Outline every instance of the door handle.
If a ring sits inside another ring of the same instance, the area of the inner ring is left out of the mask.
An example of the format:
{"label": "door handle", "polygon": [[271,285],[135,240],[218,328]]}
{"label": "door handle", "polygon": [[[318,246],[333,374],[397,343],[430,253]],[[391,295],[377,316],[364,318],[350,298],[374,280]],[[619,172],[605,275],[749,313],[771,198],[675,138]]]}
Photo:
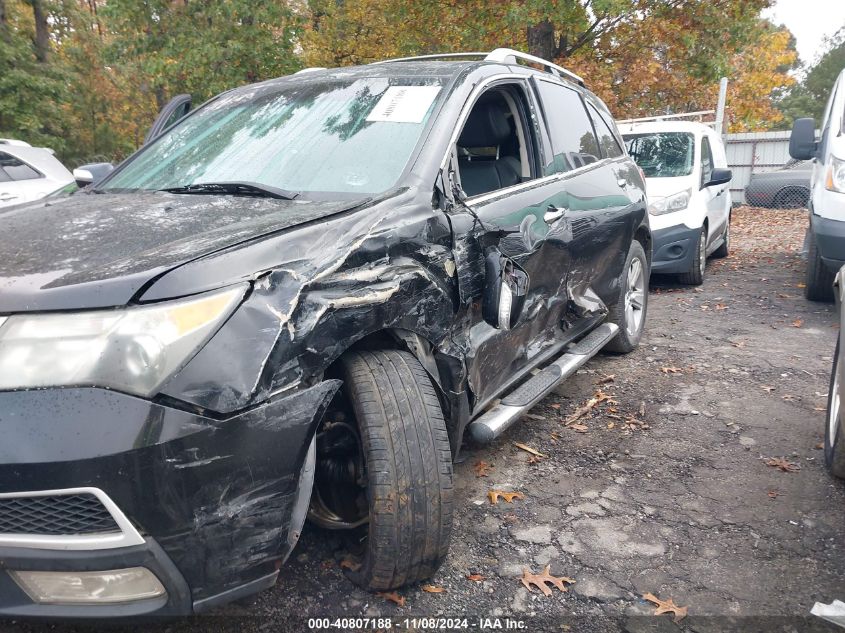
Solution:
{"label": "door handle", "polygon": [[6,201],[16,199],[18,196],[7,194],[3,194],[1,195],[0,196],[0,201]]}
{"label": "door handle", "polygon": [[568,209],[561,207],[557,207],[553,205],[549,205],[548,209],[544,215],[544,220],[547,224],[555,221],[565,215]]}

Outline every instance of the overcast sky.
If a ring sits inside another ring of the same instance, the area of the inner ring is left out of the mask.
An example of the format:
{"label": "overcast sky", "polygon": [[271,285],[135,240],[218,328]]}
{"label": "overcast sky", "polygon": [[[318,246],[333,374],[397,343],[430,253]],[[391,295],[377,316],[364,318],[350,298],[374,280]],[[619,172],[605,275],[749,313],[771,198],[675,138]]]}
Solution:
{"label": "overcast sky", "polygon": [[784,24],[793,34],[797,41],[797,49],[802,62],[810,65],[821,51],[824,38],[832,34],[845,25],[845,0],[776,0],[772,8],[764,12],[764,16],[769,18],[776,23]]}

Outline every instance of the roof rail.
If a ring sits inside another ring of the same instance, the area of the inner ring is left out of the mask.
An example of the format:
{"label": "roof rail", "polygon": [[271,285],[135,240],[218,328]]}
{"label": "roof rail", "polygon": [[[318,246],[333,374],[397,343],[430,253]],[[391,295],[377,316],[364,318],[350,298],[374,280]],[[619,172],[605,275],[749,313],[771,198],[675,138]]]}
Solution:
{"label": "roof rail", "polygon": [[536,64],[542,66],[545,71],[558,76],[563,76],[583,86],[585,85],[583,78],[572,72],[560,66],[542,58],[508,48],[498,48],[488,54],[485,58],[486,61],[497,62],[507,64],[517,64],[521,61]]}
{"label": "roof rail", "polygon": [[454,59],[477,58],[484,59],[488,54],[484,52],[463,52],[459,53],[453,53],[433,54],[389,59],[373,62],[369,65],[374,65],[394,62],[417,61],[429,60],[429,61]]}
{"label": "roof rail", "polygon": [[323,70],[327,70],[326,69],[325,67],[308,67],[299,70],[294,73],[295,74],[300,74],[314,72]]}
{"label": "roof rail", "polygon": [[616,124],[626,124],[646,122],[657,122],[667,120],[680,119],[698,117],[700,122],[707,125],[715,125],[716,121],[702,121],[702,117],[709,115],[715,115],[715,110],[703,110],[701,111],[664,115],[658,115],[650,117],[644,117],[620,120],[616,120]]}
{"label": "roof rail", "polygon": [[508,48],[499,48],[488,53],[478,52],[448,53],[406,57],[383,60],[371,63],[376,64],[393,63],[391,62],[449,60],[473,58],[479,58],[485,61],[507,64],[518,64],[524,62],[540,65],[545,71],[559,77],[563,76],[583,86],[585,85],[584,80],[576,74],[556,64],[535,56]]}

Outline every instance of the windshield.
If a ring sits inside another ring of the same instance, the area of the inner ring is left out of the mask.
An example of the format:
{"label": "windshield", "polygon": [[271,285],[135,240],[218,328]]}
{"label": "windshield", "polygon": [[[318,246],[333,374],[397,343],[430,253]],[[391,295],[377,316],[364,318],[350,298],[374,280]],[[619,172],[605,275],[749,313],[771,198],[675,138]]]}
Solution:
{"label": "windshield", "polygon": [[664,133],[630,134],[624,136],[629,154],[643,171],[646,178],[675,177],[686,176],[692,173],[694,154],[694,136],[690,133],[671,132]]}
{"label": "windshield", "polygon": [[103,191],[158,190],[206,183],[239,182],[255,183],[306,195],[310,192],[365,194],[381,193],[396,185],[418,141],[441,88],[437,79],[372,78],[340,81],[304,81],[287,85],[261,86],[223,96],[194,113],[155,140],[98,189]]}

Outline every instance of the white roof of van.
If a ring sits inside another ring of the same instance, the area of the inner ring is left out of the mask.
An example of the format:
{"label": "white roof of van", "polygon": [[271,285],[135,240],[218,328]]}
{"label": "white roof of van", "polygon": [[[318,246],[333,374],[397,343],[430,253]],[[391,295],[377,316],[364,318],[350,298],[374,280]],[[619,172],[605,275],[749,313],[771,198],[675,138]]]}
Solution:
{"label": "white roof of van", "polygon": [[675,120],[667,120],[665,121],[654,121],[634,123],[617,123],[619,129],[622,134],[639,133],[682,132],[692,133],[698,135],[714,132],[713,128],[705,124],[691,121]]}

